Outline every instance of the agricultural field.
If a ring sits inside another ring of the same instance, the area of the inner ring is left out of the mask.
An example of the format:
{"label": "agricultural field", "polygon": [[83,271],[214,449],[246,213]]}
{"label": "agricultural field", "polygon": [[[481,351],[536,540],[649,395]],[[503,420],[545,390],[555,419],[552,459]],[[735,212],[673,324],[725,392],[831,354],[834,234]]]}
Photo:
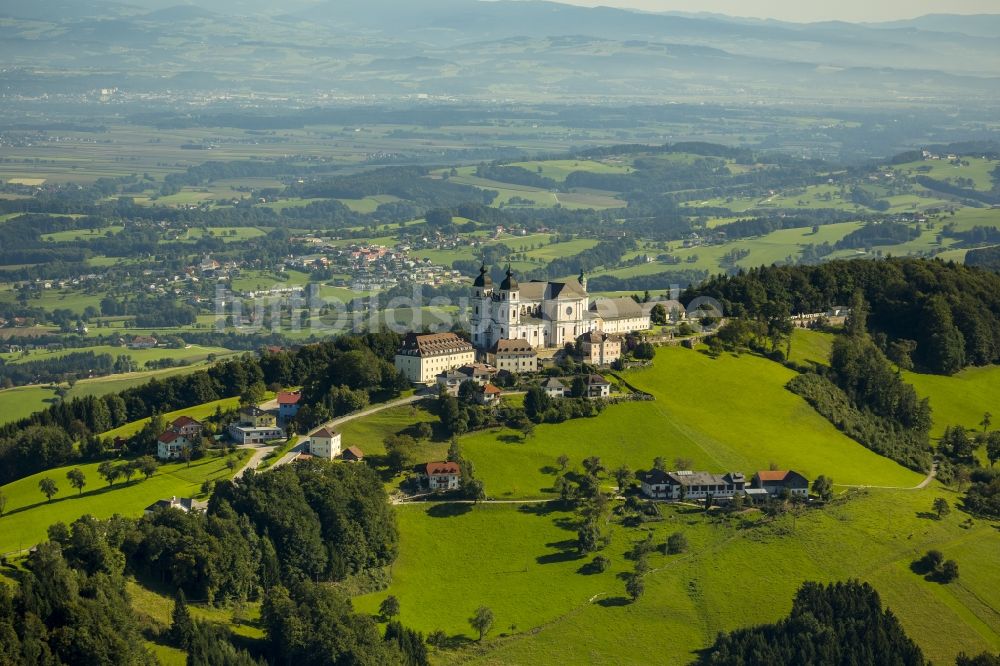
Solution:
{"label": "agricultural field", "polygon": [[[991,412],[1000,413],[1000,367],[996,366],[967,368],[952,376],[922,374],[910,372],[904,373],[904,379],[915,387],[919,396],[929,398],[932,409],[932,437],[939,437],[947,426],[962,425],[968,428],[979,429],[984,413]],[[994,418],[995,423],[1000,424],[1000,419]]]}
{"label": "agricultural field", "polygon": [[217,357],[232,354],[231,350],[220,347],[208,347],[196,345],[187,345],[182,348],[170,348],[132,349],[124,347],[106,345],[78,348],[67,348],[59,350],[31,350],[26,353],[0,354],[0,358],[11,364],[16,364],[57,359],[72,353],[92,352],[96,355],[109,354],[114,357],[128,356],[136,366],[140,367],[147,363],[168,359],[178,362],[194,362],[204,360],[210,356]]}
{"label": "agricultural field", "polygon": [[[425,633],[442,629],[459,648],[435,653],[435,663],[523,664],[528,663],[645,663],[653,652],[665,663],[686,663],[713,641],[718,631],[774,620],[788,613],[795,590],[803,580],[831,581],[858,578],[871,582],[934,663],[951,663],[958,651],[1000,650],[999,592],[1000,563],[988,553],[1000,547],[1000,535],[989,523],[961,528],[962,515],[954,513],[940,522],[926,517],[933,498],[943,496],[954,502],[952,493],[936,488],[920,491],[872,491],[853,493],[829,507],[786,515],[772,522],[709,517],[694,507],[663,508],[663,520],[633,528],[612,524],[612,543],[601,553],[612,561],[608,572],[590,573],[589,560],[574,551],[577,518],[554,505],[404,505],[397,508],[401,539],[400,555],[392,569],[393,581],[388,590],[355,599],[357,609],[375,614],[382,598],[391,593],[401,600],[400,621]],[[619,575],[632,569],[624,553],[650,533],[657,545],[675,530],[685,533],[691,547],[682,555],[652,554],[645,595],[633,605],[627,602]],[[948,586],[928,582],[908,569],[910,563],[931,547],[960,562],[961,578]],[[497,620],[485,645],[475,645],[467,619],[480,604],[491,607]]]}
{"label": "agricultural field", "polygon": [[[202,483],[206,480],[225,478],[231,474],[226,464],[226,458],[208,455],[204,458],[191,462],[189,467],[182,462],[161,465],[150,479],[144,479],[140,474],[128,484],[121,480],[111,487],[97,474],[98,463],[87,463],[48,470],[2,486],[0,490],[8,499],[6,510],[0,520],[0,553],[8,553],[27,548],[45,538],[47,526],[60,521],[67,524],[87,513],[101,519],[116,514],[134,517],[141,516],[145,507],[160,499],[173,497],[200,497]],[[86,476],[87,484],[80,495],[67,481],[65,472],[75,468],[81,469]],[[42,478],[52,478],[60,489],[50,504],[39,491],[38,484]],[[240,459],[247,456],[249,452],[241,450],[234,454]]]}
{"label": "agricultural field", "polygon": [[908,176],[925,175],[938,180],[947,181],[962,178],[973,180],[975,190],[988,191],[993,187],[991,173],[1000,165],[999,161],[973,157],[963,157],[961,161],[968,162],[968,166],[953,164],[947,159],[918,161],[892,166],[893,171]]}

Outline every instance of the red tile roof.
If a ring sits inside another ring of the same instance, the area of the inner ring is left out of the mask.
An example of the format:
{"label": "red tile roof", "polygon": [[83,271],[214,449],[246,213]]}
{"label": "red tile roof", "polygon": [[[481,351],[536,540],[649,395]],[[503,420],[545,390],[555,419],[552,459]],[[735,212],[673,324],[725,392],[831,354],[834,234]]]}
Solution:
{"label": "red tile roof", "polygon": [[501,389],[492,384],[486,384],[484,388],[484,393],[489,394],[494,394],[498,395],[502,393]]}
{"label": "red tile roof", "polygon": [[347,458],[349,453],[351,458],[352,457],[357,460],[362,460],[364,456],[362,450],[355,446],[351,446],[346,449],[342,455]]}
{"label": "red tile roof", "polygon": [[767,471],[759,471],[757,475],[761,481],[783,481],[789,473],[787,470],[769,470]]}
{"label": "red tile roof", "polygon": [[168,444],[183,436],[173,431],[168,431],[163,433],[158,437],[158,441],[163,443]]}
{"label": "red tile roof", "polygon": [[180,428],[185,426],[194,424],[199,426],[202,424],[194,418],[184,415],[182,415],[174,420],[170,425],[176,428]]}
{"label": "red tile roof", "polygon": [[301,397],[301,393],[296,391],[297,392],[279,392],[277,396],[277,401],[279,405],[285,404],[289,405],[298,403]]}
{"label": "red tile roof", "polygon": [[428,476],[443,475],[457,475],[461,474],[461,470],[459,464],[455,462],[431,462],[426,465],[426,472]]}

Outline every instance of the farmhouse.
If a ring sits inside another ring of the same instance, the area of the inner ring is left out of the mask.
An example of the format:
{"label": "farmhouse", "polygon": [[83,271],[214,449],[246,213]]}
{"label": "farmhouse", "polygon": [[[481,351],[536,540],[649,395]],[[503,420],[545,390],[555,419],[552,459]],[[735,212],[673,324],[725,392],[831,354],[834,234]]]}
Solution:
{"label": "farmhouse", "polygon": [[751,484],[753,488],[766,490],[769,496],[775,497],[784,495],[804,497],[808,495],[809,481],[799,473],[789,470],[769,470],[756,472],[753,477]]}
{"label": "farmhouse", "polygon": [[341,433],[330,430],[325,427],[311,434],[309,442],[309,452],[312,456],[328,460],[332,460],[340,455],[341,451]]}
{"label": "farmhouse", "polygon": [[609,365],[621,358],[621,339],[600,331],[590,331],[579,338],[581,352],[584,362],[596,365]]}
{"label": "farmhouse", "polygon": [[297,414],[299,407],[299,402],[301,398],[301,391],[288,392],[283,391],[278,393],[276,400],[279,408],[278,417],[283,422],[293,417]]}
{"label": "farmhouse", "polygon": [[420,335],[408,333],[395,357],[395,366],[411,383],[431,383],[439,373],[454,369],[475,362],[475,353],[472,345],[453,333],[444,333]]}
{"label": "farmhouse", "polygon": [[744,474],[740,472],[731,472],[721,475],[706,472],[682,471],[670,472],[654,469],[639,475],[643,495],[655,499],[704,499],[710,496],[717,499],[728,498],[744,494],[745,486]]}
{"label": "farmhouse", "polygon": [[611,384],[603,377],[599,375],[591,374],[584,378],[586,389],[585,397],[592,398],[604,398],[609,397]]}
{"label": "farmhouse", "polygon": [[156,347],[158,343],[157,338],[150,336],[144,336],[138,335],[133,337],[128,346],[132,349],[148,349]]}
{"label": "farmhouse", "polygon": [[364,455],[361,449],[355,446],[351,446],[344,450],[341,456],[344,461],[359,462],[364,460]]}
{"label": "farmhouse", "polygon": [[459,488],[461,479],[461,469],[458,463],[452,462],[430,462],[425,467],[425,477],[427,481],[428,487],[432,492],[455,490]]}
{"label": "farmhouse", "polygon": [[486,362],[498,369],[513,373],[527,373],[536,372],[538,367],[537,353],[526,340],[498,340],[486,353]]}

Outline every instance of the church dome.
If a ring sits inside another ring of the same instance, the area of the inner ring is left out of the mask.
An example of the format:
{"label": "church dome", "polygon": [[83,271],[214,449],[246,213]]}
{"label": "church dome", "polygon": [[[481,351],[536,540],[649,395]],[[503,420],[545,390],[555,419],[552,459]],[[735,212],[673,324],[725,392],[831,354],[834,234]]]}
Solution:
{"label": "church dome", "polygon": [[475,280],[473,286],[478,287],[491,287],[493,283],[491,278],[488,273],[484,265],[482,265],[480,269],[480,273]]}
{"label": "church dome", "polygon": [[501,290],[510,291],[518,289],[518,283],[514,278],[509,266],[508,266],[505,279],[502,282],[500,286]]}

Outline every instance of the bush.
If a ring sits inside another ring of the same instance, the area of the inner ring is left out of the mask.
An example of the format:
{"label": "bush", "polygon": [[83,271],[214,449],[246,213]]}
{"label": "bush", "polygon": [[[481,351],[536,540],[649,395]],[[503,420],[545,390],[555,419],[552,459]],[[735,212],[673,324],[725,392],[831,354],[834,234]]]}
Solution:
{"label": "bush", "polygon": [[666,542],[666,554],[680,554],[684,552],[688,549],[688,541],[685,535],[681,532],[675,532],[669,536]]}

